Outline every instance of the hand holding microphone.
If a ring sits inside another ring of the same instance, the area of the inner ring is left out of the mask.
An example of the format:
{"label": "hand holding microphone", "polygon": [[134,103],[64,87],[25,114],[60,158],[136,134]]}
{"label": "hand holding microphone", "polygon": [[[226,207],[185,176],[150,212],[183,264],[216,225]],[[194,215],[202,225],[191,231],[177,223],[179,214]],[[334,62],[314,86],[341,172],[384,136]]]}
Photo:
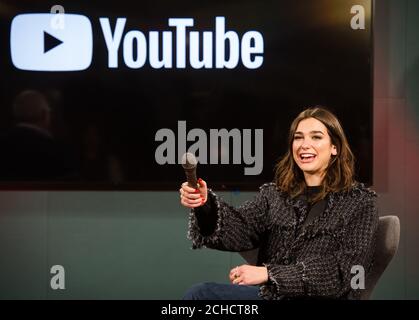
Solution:
{"label": "hand holding microphone", "polygon": [[207,200],[208,194],[206,182],[204,180],[196,178],[196,172],[197,160],[195,156],[191,153],[185,153],[182,158],[182,165],[185,171],[187,182],[184,182],[179,190],[180,192],[180,201],[183,206],[190,208],[195,208],[200,206],[204,204]]}

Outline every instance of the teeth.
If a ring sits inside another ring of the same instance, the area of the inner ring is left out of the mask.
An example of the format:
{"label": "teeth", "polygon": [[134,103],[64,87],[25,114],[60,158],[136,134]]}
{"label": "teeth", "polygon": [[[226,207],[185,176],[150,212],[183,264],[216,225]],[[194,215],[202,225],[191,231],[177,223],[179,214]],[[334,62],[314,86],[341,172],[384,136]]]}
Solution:
{"label": "teeth", "polygon": [[313,157],[316,155],[310,154],[301,154],[302,159],[303,158],[308,158]]}

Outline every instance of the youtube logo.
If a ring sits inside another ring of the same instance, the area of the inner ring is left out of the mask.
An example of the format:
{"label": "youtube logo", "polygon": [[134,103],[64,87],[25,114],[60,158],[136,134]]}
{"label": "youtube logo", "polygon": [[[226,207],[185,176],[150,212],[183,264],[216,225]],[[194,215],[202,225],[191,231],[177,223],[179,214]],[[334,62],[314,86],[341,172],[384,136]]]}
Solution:
{"label": "youtube logo", "polygon": [[87,69],[92,62],[93,44],[92,28],[90,20],[86,17],[82,15],[70,14],[62,14],[63,23],[60,28],[54,26],[53,19],[57,18],[57,14],[22,14],[14,17],[11,25],[10,44],[12,63],[17,69],[29,71],[79,71]]}
{"label": "youtube logo", "polygon": [[[105,43],[108,53],[108,69],[118,69],[121,57],[127,68],[134,69],[141,69],[148,63],[153,69],[170,68],[184,69],[188,67],[195,69],[234,69],[240,64],[249,69],[258,69],[263,65],[264,43],[263,35],[259,31],[250,30],[241,35],[235,31],[226,29],[226,18],[218,15],[215,19],[215,25],[212,31],[205,31],[197,29],[193,18],[168,18],[169,31],[126,29],[127,17],[118,17],[114,26],[109,17],[100,17],[99,22],[103,36]],[[22,14],[15,16],[11,23],[10,46],[12,62],[17,69],[29,71],[80,71],[89,68],[92,62],[93,50],[93,37],[91,21],[85,16],[76,14],[38,14]],[[200,53],[202,49],[202,58]]]}

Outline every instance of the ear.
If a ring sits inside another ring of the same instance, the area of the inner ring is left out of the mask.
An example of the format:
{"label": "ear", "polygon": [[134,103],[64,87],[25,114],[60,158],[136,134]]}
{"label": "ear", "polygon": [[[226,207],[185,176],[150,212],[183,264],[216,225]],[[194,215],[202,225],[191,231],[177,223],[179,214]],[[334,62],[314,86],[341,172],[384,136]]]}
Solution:
{"label": "ear", "polygon": [[337,149],[335,145],[332,145],[332,150],[331,154],[333,155],[337,155]]}

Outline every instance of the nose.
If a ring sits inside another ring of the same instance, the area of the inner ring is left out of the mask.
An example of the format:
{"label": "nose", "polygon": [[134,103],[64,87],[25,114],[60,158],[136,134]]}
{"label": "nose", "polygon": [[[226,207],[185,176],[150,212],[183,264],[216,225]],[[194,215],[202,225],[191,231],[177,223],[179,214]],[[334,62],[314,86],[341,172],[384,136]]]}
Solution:
{"label": "nose", "polygon": [[310,148],[310,146],[307,141],[306,139],[303,139],[301,146],[302,149],[306,149]]}

